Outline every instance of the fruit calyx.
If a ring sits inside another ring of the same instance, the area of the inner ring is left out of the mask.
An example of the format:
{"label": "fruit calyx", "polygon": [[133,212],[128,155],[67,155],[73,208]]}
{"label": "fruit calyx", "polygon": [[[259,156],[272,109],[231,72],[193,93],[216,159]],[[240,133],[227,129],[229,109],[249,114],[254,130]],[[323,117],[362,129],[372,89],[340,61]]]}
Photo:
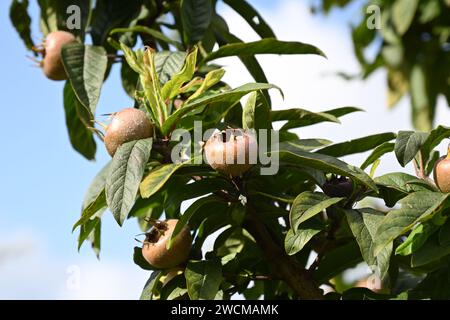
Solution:
{"label": "fruit calyx", "polygon": [[347,198],[348,197],[352,194],[353,190],[353,184],[351,180],[344,176],[340,176],[340,177],[332,175],[331,179],[330,179],[326,181],[322,187],[323,192],[328,196],[331,197],[343,197]]}
{"label": "fruit calyx", "polygon": [[249,170],[257,161],[257,149],[258,149],[256,137],[252,132],[238,128],[228,128],[212,135],[206,142],[203,148],[206,162],[215,170],[230,176],[239,176]]}

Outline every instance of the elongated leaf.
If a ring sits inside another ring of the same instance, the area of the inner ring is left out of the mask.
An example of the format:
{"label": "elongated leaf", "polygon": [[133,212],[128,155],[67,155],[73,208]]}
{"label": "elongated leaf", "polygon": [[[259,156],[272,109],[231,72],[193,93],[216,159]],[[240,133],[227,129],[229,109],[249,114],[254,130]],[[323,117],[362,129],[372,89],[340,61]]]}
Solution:
{"label": "elongated leaf", "polygon": [[64,105],[66,124],[70,140],[72,147],[87,159],[91,160],[95,159],[96,145],[92,131],[87,128],[92,128],[92,124],[89,124],[91,117],[90,113],[78,100],[74,92],[70,83],[66,82],[64,89]]}
{"label": "elongated leaf", "polygon": [[288,149],[290,145],[291,146],[307,151],[311,151],[328,145],[332,143],[331,141],[324,139],[296,139],[298,140],[293,140],[281,142],[278,146],[279,150]]}
{"label": "elongated leaf", "polygon": [[172,76],[180,71],[184,64],[186,57],[187,56],[185,52],[181,52],[177,51],[176,52],[166,51],[162,51],[156,53],[154,57],[156,72],[160,81],[161,85],[165,84]]}
{"label": "elongated leaf", "polygon": [[181,5],[181,19],[185,38],[185,42],[189,44],[193,44],[201,40],[205,32],[210,25],[211,19],[213,12],[213,6],[211,0],[182,0]]}
{"label": "elongated leaf", "polygon": [[324,113],[330,114],[338,118],[339,118],[345,115],[356,112],[361,112],[365,110],[355,107],[351,106],[347,106],[345,107],[336,108],[324,111]]}
{"label": "elongated leaf", "polygon": [[406,131],[399,131],[395,144],[395,153],[398,161],[403,167],[413,159],[424,143],[427,139],[430,134],[422,132]]}
{"label": "elongated leaf", "polygon": [[384,217],[379,226],[376,233],[375,240],[376,245],[375,247],[374,254],[378,254],[387,245],[399,236],[412,229],[416,223],[425,221],[433,217],[433,215],[442,210],[442,208],[449,195],[437,192],[425,191],[419,191],[411,194],[400,200],[401,208],[391,211]]}
{"label": "elongated leaf", "polygon": [[383,155],[387,153],[392,152],[394,149],[395,143],[385,142],[375,148],[373,151],[361,166],[361,169],[365,169],[377,160]]}
{"label": "elongated leaf", "polygon": [[263,18],[247,1],[243,0],[238,1],[230,0],[223,0],[228,5],[240,15],[255,31],[261,38],[275,38],[275,35],[273,31]]}
{"label": "elongated leaf", "polygon": [[303,224],[295,231],[291,228],[286,235],[284,244],[285,250],[288,255],[293,255],[297,253],[302,250],[307,243],[317,234],[324,229],[324,226],[316,220],[309,220]]}
{"label": "elongated leaf", "polygon": [[420,0],[398,0],[393,3],[392,10],[392,17],[394,25],[399,35],[404,35],[409,28],[412,22],[418,6]]}
{"label": "elongated leaf", "polygon": [[415,267],[419,267],[427,264],[435,262],[444,257],[450,254],[450,246],[440,246],[437,233],[429,238],[427,240],[423,246],[417,251],[412,254],[411,261],[411,266]]}
{"label": "elongated leaf", "polygon": [[242,122],[244,130],[245,129],[255,129],[255,112],[256,104],[257,92],[252,92],[249,96],[243,109],[243,117]]}
{"label": "elongated leaf", "polygon": [[140,300],[152,300],[155,292],[154,292],[158,283],[160,279],[163,275],[164,273],[160,271],[153,271],[151,274],[144,287],[140,297]]}
{"label": "elongated leaf", "polygon": [[438,228],[436,225],[431,222],[420,223],[416,228],[415,227],[409,235],[407,239],[400,245],[396,249],[395,254],[400,255],[406,256],[411,254],[415,252],[422,247],[422,246],[426,241]]}
{"label": "elongated leaf", "polygon": [[439,244],[442,246],[450,246],[450,219],[447,218],[446,222],[445,223],[441,228],[439,232]]}
{"label": "elongated leaf", "polygon": [[429,135],[428,137],[423,144],[422,149],[421,147],[422,152],[423,160],[426,163],[429,159],[431,153],[434,148],[438,145],[439,145],[442,140],[450,137],[450,127],[438,126],[437,128],[432,130]]}
{"label": "elongated leaf", "polygon": [[286,164],[304,166],[320,170],[322,171],[346,176],[362,184],[375,191],[378,190],[374,182],[365,172],[360,169],[335,158],[330,156],[304,151],[299,148],[289,146],[287,149],[271,152],[275,152],[279,153],[279,159]]}
{"label": "elongated leaf", "polygon": [[233,43],[222,46],[216,51],[209,54],[203,59],[202,63],[220,58],[232,56],[240,56],[262,54],[316,54],[325,57],[325,54],[318,48],[312,45],[299,42],[293,42],[281,41],[274,38],[266,38],[258,41],[243,43]]}
{"label": "elongated leaf", "polygon": [[426,278],[417,285],[413,290],[409,291],[409,297],[412,299],[425,299],[446,300],[450,300],[450,268],[446,266],[433,272],[427,274]]}
{"label": "elongated leaf", "polygon": [[109,33],[113,28],[122,27],[128,27],[133,19],[139,16],[142,3],[138,0],[129,0],[125,1],[119,0],[97,0],[95,3],[95,8],[92,14],[92,21],[90,26],[92,39],[94,45],[105,45]]}
{"label": "elongated leaf", "polygon": [[377,273],[381,280],[384,280],[388,274],[390,257],[392,252],[393,247],[392,243],[386,246],[376,256],[374,253],[374,249],[375,245],[374,238],[377,229],[384,217],[384,214],[370,208],[363,208],[356,210],[345,210],[346,217],[353,235],[354,235],[359,246],[363,257],[365,261],[372,270]]}
{"label": "elongated leaf", "polygon": [[174,74],[170,80],[166,82],[162,88],[161,92],[163,100],[171,99],[172,98],[179,94],[180,89],[184,83],[192,79],[195,71],[197,55],[197,48],[195,47],[193,51],[186,57],[185,63],[182,69],[176,74]]}
{"label": "elongated leaf", "polygon": [[272,122],[288,120],[290,121],[281,128],[285,130],[292,128],[306,126],[322,122],[333,122],[340,123],[339,119],[332,115],[323,112],[315,113],[304,109],[298,108],[294,108],[290,109],[271,111],[271,116]]}
{"label": "elongated leaf", "polygon": [[101,212],[106,209],[106,204],[107,206],[105,192],[106,191],[102,190],[93,201],[82,210],[81,218],[75,223],[72,229],[73,232],[78,226],[82,226],[87,223],[93,217]]}
{"label": "elongated leaf", "polygon": [[197,108],[216,102],[224,101],[228,102],[232,104],[236,102],[245,95],[253,91],[261,90],[265,90],[273,88],[278,88],[272,84],[256,83],[249,83],[229,91],[223,92],[217,94],[209,95],[202,96],[192,101],[188,104],[183,105],[183,107],[174,112],[171,116],[168,117],[163,125],[162,130],[163,134],[167,134],[173,129],[176,124],[184,115]]}
{"label": "elongated leaf", "polygon": [[423,180],[411,175],[405,173],[399,172],[394,172],[375,178],[376,185],[381,185],[387,187],[406,193],[417,191],[422,191],[431,190],[431,186],[430,186]]}
{"label": "elongated leaf", "polygon": [[30,25],[31,23],[31,19],[28,13],[28,9],[29,1],[27,0],[13,0],[13,1],[10,7],[9,16],[12,23],[14,27],[19,34],[25,45],[30,51],[34,45],[33,41],[31,37],[31,29]]}
{"label": "elongated leaf", "polygon": [[183,228],[183,227],[189,223],[189,221],[194,214],[203,206],[210,203],[217,202],[219,199],[215,196],[209,196],[207,197],[201,198],[194,202],[181,216],[181,217],[177,223],[168,242],[167,243],[167,249],[170,249],[175,238]]}
{"label": "elongated leaf", "polygon": [[221,80],[225,73],[225,69],[216,69],[207,73],[199,88],[184,102],[188,103],[192,100],[198,97],[202,94],[204,93],[210,88],[216,84]]}
{"label": "elongated leaf", "polygon": [[174,172],[179,169],[183,164],[167,164],[156,168],[151,171],[143,180],[140,185],[140,193],[142,198],[148,198],[160,190],[169,179]]}
{"label": "elongated leaf", "polygon": [[[78,251],[80,251],[81,247],[86,240],[91,237],[94,232],[93,236],[95,240],[95,235],[96,229],[100,226],[101,220],[98,216],[94,218],[89,220],[80,227],[80,233],[78,239]],[[106,200],[105,203],[106,205]]]}
{"label": "elongated leaf", "polygon": [[221,265],[219,261],[213,260],[208,260],[204,261],[189,261],[186,267],[185,275],[189,298],[193,300],[213,300],[219,290],[219,287],[223,279],[222,274]]}
{"label": "elongated leaf", "polygon": [[170,38],[165,35],[159,31],[156,30],[145,26],[137,25],[132,27],[126,28],[116,28],[110,31],[110,34],[123,33],[131,32],[147,34],[153,37],[154,38],[162,41],[172,45],[178,50],[182,51],[184,49],[181,43]]}
{"label": "elongated leaf", "polygon": [[344,245],[340,246],[335,249],[328,252],[324,255],[317,269],[314,273],[314,279],[319,283],[323,283],[339,274],[343,271],[358,264],[358,263],[362,261],[360,249],[355,241],[351,241]]}
{"label": "elongated leaf", "polygon": [[339,202],[345,198],[330,198],[322,193],[306,191],[297,196],[294,201],[291,208],[290,213],[290,223],[292,231],[295,233],[300,224],[313,217],[327,208]]}
{"label": "elongated leaf", "polygon": [[345,142],[334,144],[321,149],[317,151],[319,153],[337,157],[358,153],[364,152],[372,149],[378,146],[383,143],[392,140],[397,136],[393,133],[384,133],[372,135],[365,137],[352,140]]}
{"label": "elongated leaf", "polygon": [[78,43],[69,43],[71,44],[64,45],[61,52],[63,64],[73,89],[79,101],[94,115],[107,67],[107,60],[106,53],[103,47],[85,45]]}
{"label": "elongated leaf", "polygon": [[134,203],[145,168],[145,166],[150,156],[153,141],[152,138],[137,140],[125,143],[118,148],[113,158],[109,171],[109,175],[106,181],[106,198],[109,207],[119,225],[122,225],[129,213]]}

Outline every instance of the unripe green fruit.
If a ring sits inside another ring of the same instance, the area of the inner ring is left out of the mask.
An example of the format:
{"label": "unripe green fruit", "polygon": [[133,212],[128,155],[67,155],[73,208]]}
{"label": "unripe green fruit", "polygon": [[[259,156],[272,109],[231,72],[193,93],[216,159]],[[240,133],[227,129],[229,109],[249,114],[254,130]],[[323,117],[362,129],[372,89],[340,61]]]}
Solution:
{"label": "unripe green fruit", "polygon": [[42,68],[44,73],[46,77],[52,80],[63,80],[68,79],[62,62],[61,54],[61,50],[64,45],[76,41],[75,36],[71,33],[64,31],[56,31],[48,34],[44,43],[43,59],[41,63]]}
{"label": "unripe green fruit", "polygon": [[104,141],[106,149],[111,156],[113,157],[118,147],[127,142],[152,137],[153,135],[153,126],[146,114],[146,113],[138,109],[132,108],[126,108],[114,114],[111,122],[109,126],[107,126]]}
{"label": "unripe green fruit", "polygon": [[256,156],[258,146],[257,145],[257,141],[254,135],[248,133],[241,129],[227,129],[213,135],[209,138],[204,146],[204,151],[206,160],[211,167],[216,170],[225,174],[233,176],[239,176],[248,170],[253,166],[251,159],[252,154]]}
{"label": "unripe green fruit", "polygon": [[159,223],[148,233],[142,248],[142,255],[150,265],[160,269],[166,269],[176,267],[183,263],[188,259],[192,244],[192,237],[189,228],[185,225],[173,240],[172,245],[168,250],[166,246],[171,237],[178,220],[176,219],[170,219]]}
{"label": "unripe green fruit", "polygon": [[442,192],[446,193],[450,192],[450,157],[448,153],[447,156],[444,156],[439,159],[438,160],[435,164],[434,169],[434,180],[437,186],[440,190]]}

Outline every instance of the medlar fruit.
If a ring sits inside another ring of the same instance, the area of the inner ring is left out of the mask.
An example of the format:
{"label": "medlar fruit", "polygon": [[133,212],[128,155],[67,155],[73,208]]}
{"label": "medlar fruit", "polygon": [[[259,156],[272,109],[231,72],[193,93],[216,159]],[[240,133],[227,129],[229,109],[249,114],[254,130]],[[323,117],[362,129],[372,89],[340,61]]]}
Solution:
{"label": "medlar fruit", "polygon": [[[233,176],[239,176],[251,168],[256,161],[257,149],[257,141],[255,135],[242,129],[227,129],[211,136],[204,145],[204,151],[206,159],[209,165],[214,169],[225,174]],[[251,158],[254,154],[254,159]]]}
{"label": "medlar fruit", "polygon": [[440,190],[442,192],[446,193],[450,192],[450,153],[449,153],[445,156],[443,156],[436,161],[434,168],[434,180],[437,186]]}
{"label": "medlar fruit", "polygon": [[170,219],[165,221],[158,221],[147,235],[142,248],[142,255],[150,265],[160,269],[166,269],[175,267],[183,263],[188,259],[192,244],[192,238],[188,226],[184,226],[180,232],[176,236],[173,240],[172,246],[168,250],[166,246],[171,237],[178,220],[176,219]]}
{"label": "medlar fruit", "polygon": [[67,79],[67,75],[64,68],[62,61],[61,54],[61,50],[64,45],[76,41],[75,37],[72,33],[64,31],[55,31],[48,34],[43,44],[42,55],[43,53],[43,59],[41,62],[41,66],[46,77],[52,80],[63,80]]}
{"label": "medlar fruit", "polygon": [[126,142],[152,137],[153,135],[153,126],[145,112],[134,108],[127,108],[113,114],[112,122],[107,126],[104,139],[105,146],[109,154],[113,156],[119,146]]}

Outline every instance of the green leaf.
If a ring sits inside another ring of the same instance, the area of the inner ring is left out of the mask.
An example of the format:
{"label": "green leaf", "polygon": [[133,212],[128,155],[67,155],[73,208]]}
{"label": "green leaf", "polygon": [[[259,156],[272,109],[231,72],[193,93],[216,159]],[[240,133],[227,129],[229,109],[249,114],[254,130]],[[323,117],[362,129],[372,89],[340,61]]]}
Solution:
{"label": "green leaf", "polygon": [[225,69],[216,69],[207,73],[200,86],[185,102],[186,104],[190,102],[192,100],[198,97],[202,94],[206,92],[207,90],[216,84],[220,82],[225,73]]}
{"label": "green leaf", "polygon": [[137,140],[125,143],[118,148],[113,158],[110,168],[110,172],[106,182],[106,198],[109,207],[119,225],[122,225],[129,213],[134,203],[145,168],[145,166],[150,156],[153,141],[152,138]]}
{"label": "green leaf", "polygon": [[12,23],[14,27],[19,34],[24,43],[28,50],[32,49],[34,45],[33,41],[31,37],[31,19],[28,13],[28,9],[29,1],[27,0],[13,0],[10,7],[9,16]]}
{"label": "green leaf", "polygon": [[410,299],[427,299],[446,300],[450,299],[450,268],[447,266],[430,273],[428,273],[425,279],[417,285],[414,289],[409,292]]}
{"label": "green leaf", "polygon": [[64,89],[64,105],[66,124],[69,135],[69,137],[72,147],[87,159],[91,160],[95,159],[96,145],[92,131],[87,128],[92,128],[93,124],[89,124],[91,117],[90,112],[79,102],[74,92],[70,83],[66,82]]}
{"label": "green leaf", "polygon": [[133,260],[136,265],[145,270],[154,270],[155,268],[148,263],[145,259],[142,254],[142,248],[140,247],[134,247],[133,256]]}
{"label": "green leaf", "polygon": [[316,220],[308,220],[296,230],[290,229],[289,230],[286,235],[284,244],[285,250],[288,255],[293,255],[297,253],[302,250],[307,243],[317,234],[324,229],[324,226]]}
{"label": "green leaf", "polygon": [[230,0],[223,0],[228,5],[242,17],[254,30],[261,38],[275,38],[275,35],[273,31],[263,18],[247,1],[243,0],[238,1]]}
{"label": "green leaf", "polygon": [[332,173],[346,176],[368,187],[368,188],[376,191],[377,188],[374,182],[365,172],[360,169],[335,158],[330,156],[304,151],[295,147],[291,147],[278,151],[274,151],[271,153],[279,152],[279,159],[286,164],[304,166],[320,170],[324,172]]}
{"label": "green leaf", "polygon": [[414,158],[419,151],[422,146],[429,136],[429,134],[424,132],[404,131],[399,131],[395,144],[395,154],[399,163],[404,167],[407,164]]}
{"label": "green leaf", "polygon": [[393,3],[392,10],[392,17],[393,23],[396,28],[398,34],[403,35],[407,32],[412,22],[416,12],[420,0],[398,0]]}
{"label": "green leaf", "polygon": [[[98,217],[93,218],[95,219],[91,219],[82,224],[80,228],[80,233],[78,239],[78,252],[85,240],[89,238],[94,232],[95,235],[96,227],[100,225],[101,221],[102,220]],[[106,200],[105,203],[106,205]]]}
{"label": "green leaf", "polygon": [[270,107],[266,99],[264,93],[255,91],[250,94],[243,109],[243,114],[242,123],[244,129],[256,129],[254,130],[263,129],[271,129],[270,118]]}
{"label": "green leaf", "polygon": [[445,223],[441,228],[439,232],[439,242],[441,246],[450,246],[450,219],[447,218],[446,222]]}
{"label": "green leaf", "polygon": [[138,82],[139,76],[128,64],[129,63],[122,63],[121,66],[121,76],[122,86],[128,95],[132,98],[136,97],[135,96],[136,87]]}
{"label": "green leaf", "polygon": [[331,122],[340,123],[339,119],[332,115],[328,114],[324,112],[315,113],[304,109],[298,108],[289,109],[272,111],[271,112],[271,118],[272,122],[280,121],[289,120],[286,124],[283,125],[282,130],[287,130],[292,128],[296,128],[311,125],[322,122]]}
{"label": "green leaf", "polygon": [[88,236],[88,238],[91,243],[91,247],[92,249],[95,253],[99,260],[101,248],[101,221],[102,220],[98,219],[98,222],[95,224],[94,229]]}
{"label": "green leaf", "polygon": [[302,149],[300,150],[310,151],[321,148],[328,145],[332,143],[331,141],[324,139],[295,139],[297,140],[292,140],[281,142],[278,146],[278,148],[282,150],[287,148],[292,147]]}
{"label": "green leaf", "polygon": [[424,164],[425,163],[429,160],[429,157],[434,148],[441,143],[442,140],[450,137],[450,129],[449,127],[445,127],[440,125],[435,129],[433,129],[430,133],[428,137],[423,144],[422,149],[421,147]]}
{"label": "green leaf", "polygon": [[380,133],[382,134],[377,134],[344,142],[331,145],[317,151],[319,153],[337,157],[358,153],[364,152],[372,149],[378,146],[383,143],[392,140],[397,136],[393,133]]}
{"label": "green leaf", "polygon": [[79,101],[94,115],[107,67],[107,58],[105,50],[103,47],[84,45],[80,43],[71,43],[63,46],[61,53],[63,63],[73,89]]}
{"label": "green leaf", "polygon": [[375,246],[374,238],[378,227],[384,217],[383,213],[370,208],[363,208],[356,210],[345,210],[345,214],[349,225],[352,232],[355,237],[361,252],[363,258],[370,268],[383,280],[385,279],[388,274],[390,257],[392,252],[393,245],[391,243],[383,248],[378,254],[374,255],[374,244]]}
{"label": "green leaf", "polygon": [[162,131],[165,136],[174,128],[176,124],[183,116],[197,108],[213,103],[223,101],[228,103],[233,104],[237,102],[245,95],[253,91],[261,90],[265,90],[273,88],[278,88],[274,85],[262,83],[249,83],[234,89],[227,91],[215,94],[209,95],[204,95],[194,100],[187,104],[184,104],[183,107],[177,110],[171,115],[167,118],[162,127]]}
{"label": "green leaf", "polygon": [[450,254],[450,246],[440,246],[438,238],[438,234],[436,234],[431,237],[427,239],[427,240],[420,249],[412,254],[411,263],[411,267],[419,267],[431,263],[435,262],[444,257]]}
{"label": "green leaf", "polygon": [[213,6],[211,0],[181,0],[181,18],[183,29],[185,42],[188,44],[193,44],[201,40],[205,32],[208,28],[210,24],[213,11]]}
{"label": "green leaf", "polygon": [[417,227],[416,226],[413,230],[409,235],[407,239],[400,245],[396,249],[395,254],[405,256],[409,255],[415,252],[423,246],[426,241],[439,227],[430,222],[420,223]]}
{"label": "green leaf", "polygon": [[321,261],[317,269],[314,273],[314,279],[319,283],[325,283],[345,270],[354,266],[361,262],[361,253],[356,241],[352,241],[340,246],[335,249],[328,252],[323,256]]}
{"label": "green leaf", "polygon": [[169,179],[183,164],[166,164],[153,169],[152,169],[148,175],[144,178],[140,185],[140,193],[142,198],[148,198],[160,190]]}
{"label": "green leaf", "polygon": [[387,245],[399,236],[412,229],[416,223],[423,222],[431,218],[442,209],[449,195],[437,192],[425,191],[419,191],[411,194],[400,200],[401,208],[391,211],[384,217],[379,226],[376,233],[375,240],[376,245],[373,253],[378,254]]}
{"label": "green leaf", "polygon": [[183,227],[189,223],[189,221],[196,212],[202,207],[207,204],[210,204],[219,200],[216,196],[207,196],[209,197],[204,197],[197,200],[191,205],[189,207],[181,216],[175,227],[169,240],[166,245],[167,249],[170,249],[175,238],[183,228]]}
{"label": "green leaf", "polygon": [[133,19],[139,16],[141,10],[142,2],[138,0],[129,0],[125,1],[115,0],[97,0],[95,3],[95,8],[92,14],[92,21],[90,25],[92,40],[95,45],[105,45],[109,33],[113,28],[122,27],[128,27]]}
{"label": "green leaf", "polygon": [[152,300],[153,298],[154,292],[159,281],[163,274],[163,272],[159,271],[153,271],[150,277],[147,281],[144,287],[140,297],[140,300]]}
{"label": "green leaf", "polygon": [[314,54],[326,57],[324,53],[319,49],[312,45],[299,42],[295,42],[281,41],[274,38],[266,38],[258,41],[242,43],[233,43],[222,46],[217,50],[207,55],[202,61],[202,63],[220,58],[232,56],[241,56],[261,54]]}
{"label": "green leaf", "polygon": [[394,149],[395,143],[385,142],[376,147],[373,151],[364,162],[361,166],[360,168],[364,170],[373,163],[377,160],[383,155],[387,153],[392,152]]}
{"label": "green leaf", "polygon": [[300,224],[320,213],[327,208],[339,202],[345,198],[330,198],[322,193],[306,191],[297,196],[294,201],[291,208],[289,217],[290,221],[291,228],[295,234]]}
{"label": "green leaf", "polygon": [[75,223],[72,229],[73,232],[78,226],[82,226],[87,223],[91,220],[91,218],[97,215],[103,211],[106,207],[107,203],[106,202],[106,197],[105,192],[106,191],[102,190],[93,201],[82,210],[81,218]]}
{"label": "green leaf", "polygon": [[180,89],[184,83],[190,81],[193,77],[195,71],[197,55],[197,47],[194,47],[194,50],[188,54],[186,58],[185,63],[182,69],[177,73],[173,75],[171,79],[164,84],[161,91],[161,95],[163,100],[171,99],[179,94]]}
{"label": "green leaf", "polygon": [[401,172],[396,172],[392,173],[386,174],[376,178],[374,180],[377,185],[388,187],[404,193],[410,193],[416,191],[423,191],[430,190],[431,186],[430,186],[423,180],[411,175]]}
{"label": "green leaf", "polygon": [[223,280],[221,266],[220,262],[216,260],[208,260],[204,261],[189,261],[186,267],[185,274],[189,298],[193,300],[213,300],[219,290],[220,285]]}
{"label": "green leaf", "polygon": [[175,51],[177,52],[165,51],[161,51],[154,54],[155,68],[161,85],[165,84],[172,76],[180,71],[184,64],[187,55],[185,52]]}
{"label": "green leaf", "polygon": [[154,38],[162,41],[168,44],[169,44],[173,45],[176,49],[181,51],[184,49],[181,43],[172,39],[168,37],[162,33],[154,29],[145,26],[137,25],[132,27],[126,28],[116,28],[110,31],[110,35],[118,33],[124,33],[131,32],[147,34]]}

